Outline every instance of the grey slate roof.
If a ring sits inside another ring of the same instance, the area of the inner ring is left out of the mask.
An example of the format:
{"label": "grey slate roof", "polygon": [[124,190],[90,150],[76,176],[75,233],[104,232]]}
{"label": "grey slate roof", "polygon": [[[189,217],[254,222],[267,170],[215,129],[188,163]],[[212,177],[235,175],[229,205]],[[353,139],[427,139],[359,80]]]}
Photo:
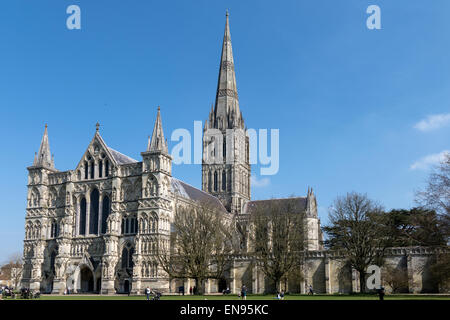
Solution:
{"label": "grey slate roof", "polygon": [[172,191],[177,195],[190,200],[200,202],[207,202],[214,206],[220,211],[227,211],[221,202],[218,198],[205,192],[190,185],[182,181],[172,177],[172,181],[171,185],[172,187]]}
{"label": "grey slate roof", "polygon": [[109,147],[107,147],[109,151],[114,158],[120,166],[122,164],[137,163],[138,161],[119,152]]}
{"label": "grey slate roof", "polygon": [[306,210],[307,206],[307,197],[294,197],[292,198],[274,199],[250,201],[245,204],[243,208],[242,213],[246,214],[250,214],[256,210],[261,209],[265,206],[273,205],[281,209],[282,207],[289,208],[293,208],[294,212],[301,212]]}

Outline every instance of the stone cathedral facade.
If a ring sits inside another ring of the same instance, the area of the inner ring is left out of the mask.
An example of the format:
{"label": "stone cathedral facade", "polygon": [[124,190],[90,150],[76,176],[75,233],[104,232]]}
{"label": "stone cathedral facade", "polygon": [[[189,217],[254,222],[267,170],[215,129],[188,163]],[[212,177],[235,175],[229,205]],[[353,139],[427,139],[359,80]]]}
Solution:
{"label": "stone cathedral facade", "polygon": [[[177,206],[189,206],[206,200],[226,215],[239,215],[243,220],[260,201],[251,201],[251,170],[249,162],[249,141],[239,104],[228,18],[227,13],[215,103],[205,123],[203,141],[202,190],[198,189],[172,176],[172,160],[164,134],[159,106],[152,135],[139,160],[133,159],[109,147],[100,135],[98,123],[94,136],[74,170],[58,171],[50,151],[48,130],[46,125],[40,147],[32,166],[28,167],[28,187],[25,223],[23,286],[49,293],[61,293],[68,289],[73,292],[96,292],[106,294],[130,292],[141,293],[146,286],[166,292],[174,292],[183,281],[170,279],[158,265],[155,253],[157,248],[170,248],[171,221]],[[343,258],[324,251],[321,245],[322,238],[315,194],[310,188],[306,197],[283,199],[277,201],[295,201],[298,209],[307,213],[307,255],[302,282],[286,284],[288,291],[304,292],[305,284],[313,284],[317,292],[347,292],[356,286],[357,278],[350,271],[343,279],[340,272]],[[224,278],[220,280],[208,280],[206,292],[220,291],[228,287],[235,293],[244,283],[252,293],[266,292],[268,283],[263,274],[249,257],[242,253],[236,254]],[[407,255],[405,249],[392,252],[400,260]],[[222,163],[208,161],[218,153],[222,156]],[[423,252],[411,252],[411,256],[424,257]],[[184,285],[188,288],[194,285],[186,278]],[[207,136],[207,132],[213,131],[220,134]],[[416,261],[406,259],[405,266]],[[209,149],[213,139],[215,148]]]}

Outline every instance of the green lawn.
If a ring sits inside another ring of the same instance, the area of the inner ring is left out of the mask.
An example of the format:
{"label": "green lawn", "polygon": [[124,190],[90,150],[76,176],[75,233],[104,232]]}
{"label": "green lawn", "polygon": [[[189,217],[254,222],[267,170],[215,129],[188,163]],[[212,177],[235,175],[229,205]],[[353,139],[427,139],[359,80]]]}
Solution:
{"label": "green lawn", "polygon": [[[145,300],[145,296],[112,295],[111,296],[105,295],[70,295],[66,296],[62,295],[43,295],[39,300]],[[284,300],[378,300],[378,296],[374,295],[318,295],[311,296],[305,295],[286,295]],[[237,300],[241,300],[235,295],[229,295],[225,296],[221,295],[186,296],[178,296],[162,296],[160,300]],[[450,300],[450,295],[414,295],[386,295],[384,300]],[[274,300],[275,295],[248,295],[246,300]]]}

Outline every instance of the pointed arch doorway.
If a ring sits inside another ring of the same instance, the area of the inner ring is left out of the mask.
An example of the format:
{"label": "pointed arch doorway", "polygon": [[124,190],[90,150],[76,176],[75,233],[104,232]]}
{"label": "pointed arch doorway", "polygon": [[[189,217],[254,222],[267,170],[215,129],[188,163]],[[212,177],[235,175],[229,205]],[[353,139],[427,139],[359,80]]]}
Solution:
{"label": "pointed arch doorway", "polygon": [[94,276],[91,270],[87,267],[83,267],[80,271],[80,282],[81,280],[80,286],[81,292],[85,293],[94,291]]}
{"label": "pointed arch doorway", "polygon": [[129,280],[125,280],[124,283],[124,293],[130,293],[131,289],[130,291],[131,288],[130,287],[130,282]]}

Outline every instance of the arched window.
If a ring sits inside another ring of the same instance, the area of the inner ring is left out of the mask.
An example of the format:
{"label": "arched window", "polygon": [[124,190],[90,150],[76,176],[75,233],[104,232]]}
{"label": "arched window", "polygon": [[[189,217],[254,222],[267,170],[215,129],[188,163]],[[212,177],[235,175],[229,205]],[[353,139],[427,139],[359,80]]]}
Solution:
{"label": "arched window", "polygon": [[109,197],[107,196],[105,196],[102,201],[102,220],[101,233],[106,233],[107,229],[107,220],[110,213],[110,204]]}
{"label": "arched window", "polygon": [[130,229],[129,228],[129,220],[127,217],[125,224],[125,232],[123,233],[128,234]]}
{"label": "arched window", "polygon": [[99,192],[96,188],[91,192],[90,199],[91,206],[90,209],[90,213],[89,230],[89,234],[98,234],[99,206]]}
{"label": "arched window", "polygon": [[131,224],[130,233],[134,233],[135,227],[135,220],[136,219],[132,218],[130,224]]}
{"label": "arched window", "polygon": [[222,190],[224,190],[225,192],[226,188],[226,170],[223,170],[222,173]]}
{"label": "arched window", "polygon": [[128,249],[125,247],[124,246],[122,253],[122,262],[121,264],[122,268],[126,268],[127,267],[128,259]]}
{"label": "arched window", "polygon": [[50,236],[51,238],[55,238],[58,237],[59,232],[58,223],[56,221],[52,221],[51,226],[51,232]]}
{"label": "arched window", "polygon": [[88,179],[88,163],[86,160],[84,163],[84,167],[85,179]]}
{"label": "arched window", "polygon": [[93,161],[91,161],[91,179],[94,179],[95,175],[95,162]]}
{"label": "arched window", "polygon": [[214,191],[217,191],[218,189],[218,178],[217,171],[214,171]]}
{"label": "arched window", "polygon": [[101,159],[99,162],[99,177],[101,178],[103,174],[103,162]]}
{"label": "arched window", "polygon": [[108,177],[109,175],[109,161],[107,158],[105,161],[105,177]]}
{"label": "arched window", "polygon": [[211,190],[212,182],[211,173],[209,170],[208,175],[208,190],[209,192],[213,191]]}
{"label": "arched window", "polygon": [[128,266],[129,268],[133,268],[134,265],[132,257],[134,253],[134,248],[131,248],[129,251],[128,262]]}
{"label": "arched window", "polygon": [[127,246],[129,247],[131,246],[129,243],[123,248],[122,253],[122,259],[121,264],[122,268],[133,268],[134,265],[132,257],[134,253],[134,249],[133,247],[129,248],[127,248]]}
{"label": "arched window", "polygon": [[56,256],[57,254],[55,249],[54,252],[53,250],[50,256],[50,267],[53,274],[55,273],[55,264]]}
{"label": "arched window", "polygon": [[84,197],[80,202],[80,208],[79,227],[79,234],[81,235],[85,235],[86,231],[86,200]]}
{"label": "arched window", "polygon": [[223,159],[226,163],[226,135],[223,140],[223,158],[225,159]]}

